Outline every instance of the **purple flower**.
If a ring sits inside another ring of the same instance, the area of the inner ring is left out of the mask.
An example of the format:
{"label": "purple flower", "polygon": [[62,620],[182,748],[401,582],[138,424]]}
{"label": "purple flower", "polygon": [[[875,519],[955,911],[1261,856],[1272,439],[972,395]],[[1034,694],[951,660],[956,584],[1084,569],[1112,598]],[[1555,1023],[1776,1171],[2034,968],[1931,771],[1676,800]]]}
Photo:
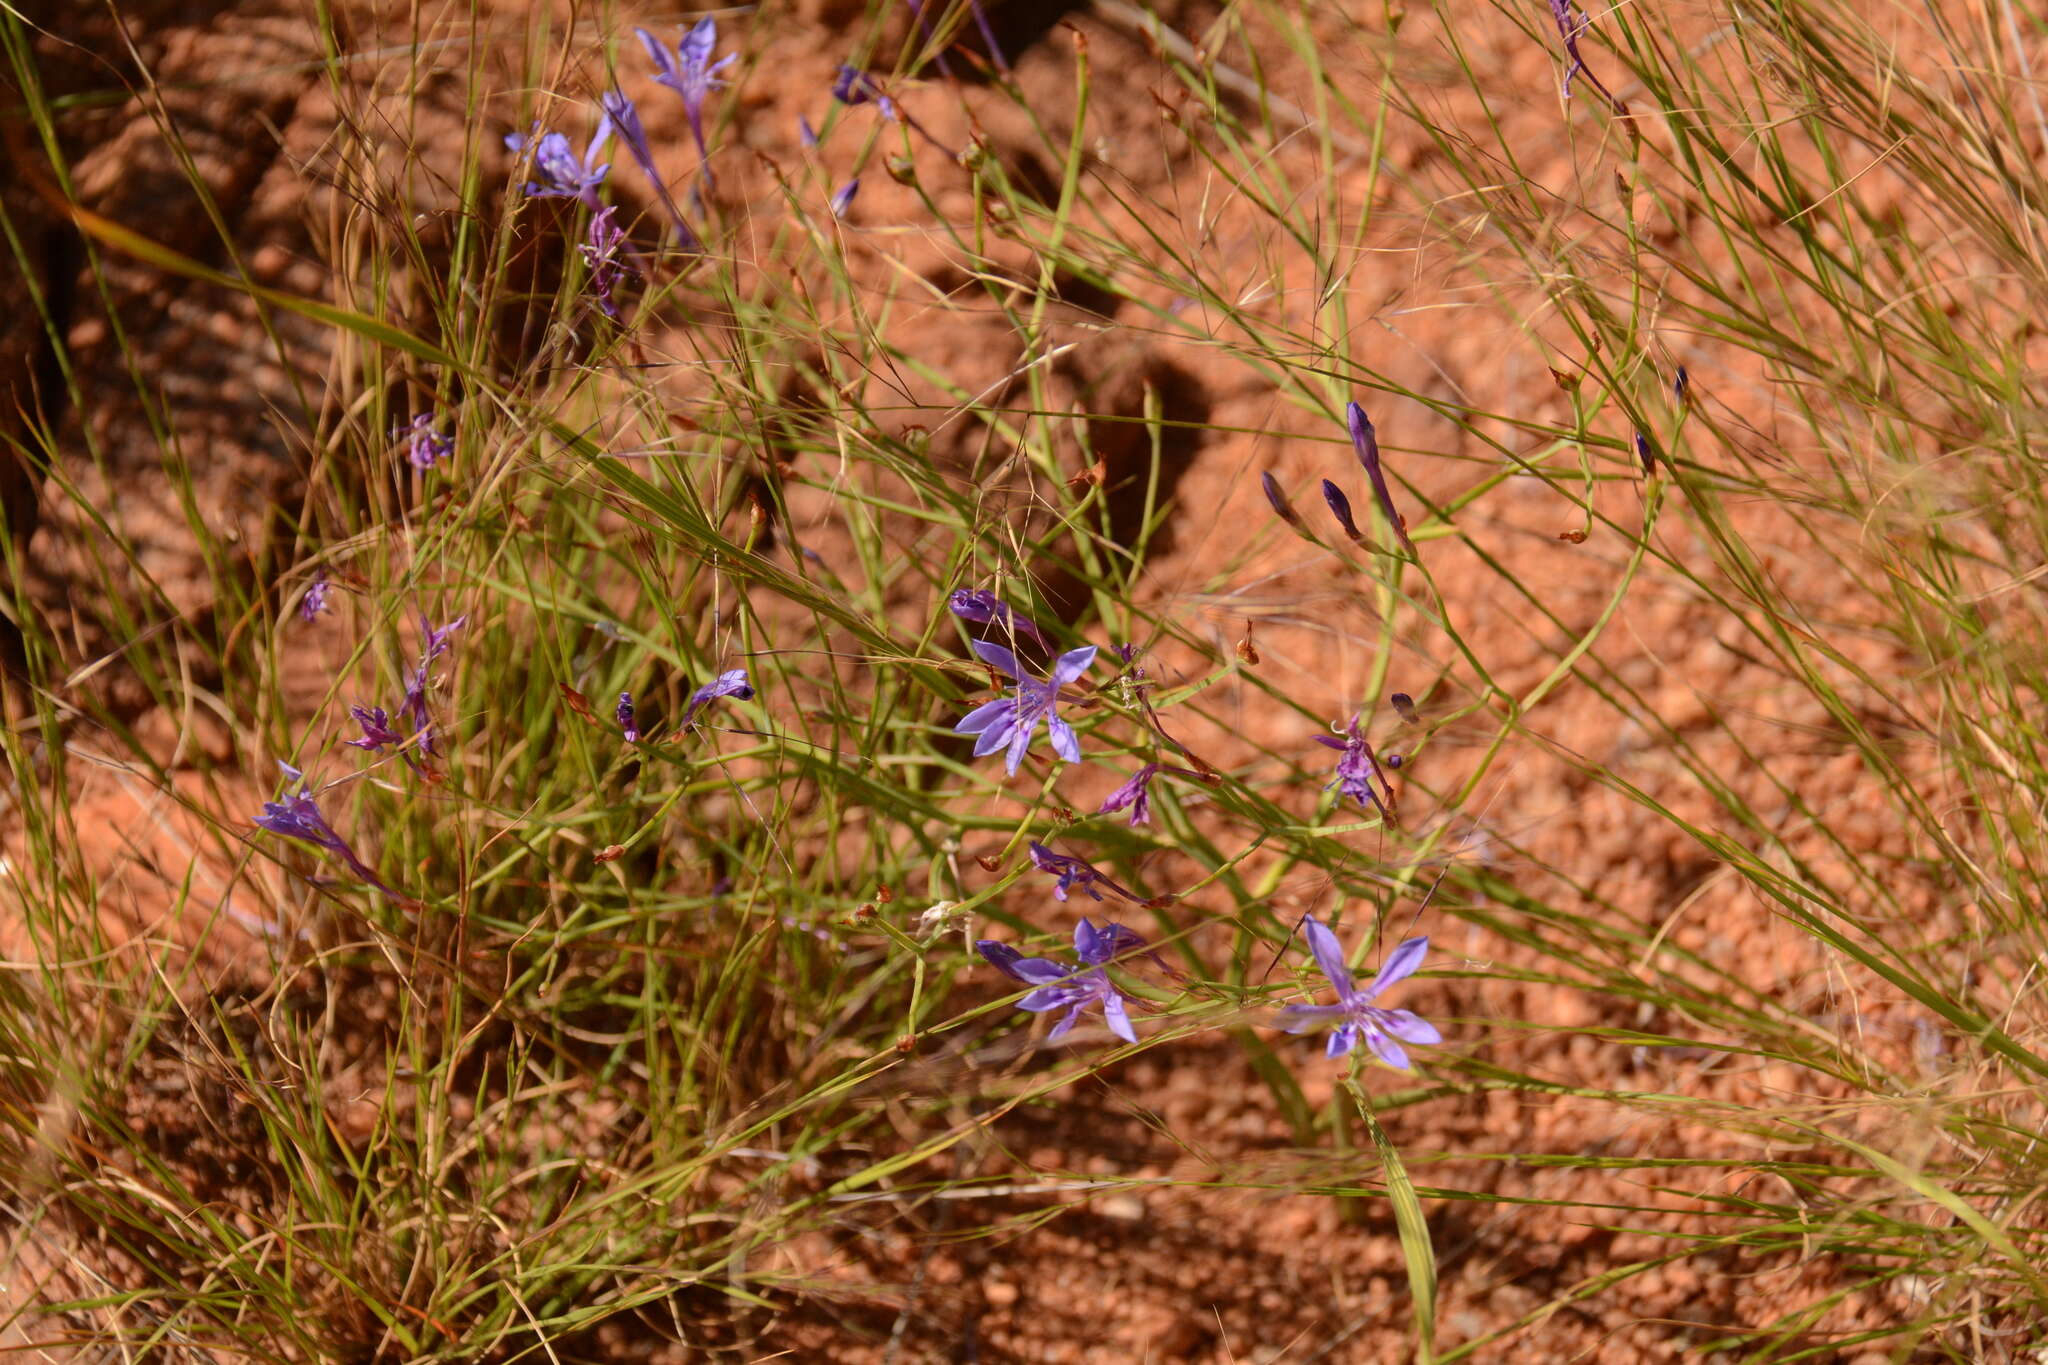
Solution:
{"label": "purple flower", "polygon": [[1102,965],[1125,953],[1145,947],[1142,937],[1121,925],[1110,925],[1099,931],[1085,918],[1077,924],[1074,935],[1074,950],[1083,966],[1078,969],[1050,959],[1027,958],[1008,945],[992,940],[978,940],[976,947],[986,960],[1010,978],[1036,988],[1017,1002],[1019,1008],[1030,1012],[1067,1011],[1047,1036],[1055,1041],[1070,1031],[1090,1004],[1100,1004],[1108,1029],[1129,1043],[1138,1041],[1122,995],[1116,989]]}
{"label": "purple flower", "polygon": [[[712,90],[724,88],[725,82],[715,74],[737,59],[734,53],[714,62],[710,60],[717,45],[716,21],[708,15],[685,33],[673,55],[656,37],[643,28],[635,30],[658,70],[657,82],[674,90],[682,99],[686,115],[701,156],[708,160],[708,150],[702,123],[702,110],[705,99]],[[707,182],[711,179],[708,167],[705,173]]]}
{"label": "purple flower", "polygon": [[1562,96],[1568,100],[1571,95],[1571,84],[1576,75],[1582,73],[1619,116],[1627,117],[1627,105],[1615,96],[1585,64],[1579,50],[1579,38],[1590,28],[1591,20],[1585,15],[1574,10],[1570,0],[1550,0],[1550,9],[1570,63],[1562,84]]}
{"label": "purple flower", "polygon": [[[1363,805],[1372,804],[1390,821],[1393,817],[1394,792],[1384,777],[1371,746],[1360,733],[1358,717],[1354,715],[1345,739],[1341,740],[1323,735],[1313,737],[1319,744],[1342,751],[1336,768],[1337,778],[1332,784]],[[1373,779],[1377,777],[1385,797],[1373,787]]]}
{"label": "purple flower", "polygon": [[279,801],[266,802],[260,815],[253,822],[270,832],[313,844],[340,858],[358,879],[395,898],[396,894],[354,852],[327,822],[315,799],[307,789],[302,772],[288,765],[279,763],[289,781],[299,783],[298,792],[287,791]]}
{"label": "purple flower", "polygon": [[1149,786],[1160,770],[1160,764],[1148,763],[1106,797],[1099,807],[1098,813],[1107,814],[1129,808],[1131,812],[1127,823],[1132,827],[1150,823]]}
{"label": "purple flower", "polygon": [[596,195],[610,168],[609,163],[597,164],[613,132],[612,119],[603,117],[581,160],[577,158],[567,137],[556,132],[540,133],[537,123],[534,135],[507,134],[503,142],[515,154],[530,149],[533,169],[542,180],[525,182],[524,191],[529,197],[577,199],[594,212],[601,206]]}
{"label": "purple flower", "polygon": [[298,610],[301,619],[309,623],[313,622],[330,608],[331,585],[325,568],[316,570],[302,597]]}
{"label": "purple flower", "polygon": [[1440,1031],[1411,1011],[1380,1008],[1371,1003],[1381,992],[1414,972],[1422,963],[1429,945],[1426,936],[1407,940],[1394,950],[1381,970],[1362,990],[1353,986],[1341,947],[1333,933],[1311,915],[1304,919],[1304,934],[1315,962],[1337,990],[1338,1002],[1332,1005],[1300,1005],[1284,1007],[1276,1023],[1288,1032],[1300,1033],[1322,1022],[1338,1021],[1325,1050],[1332,1058],[1350,1053],[1362,1033],[1369,1048],[1389,1066],[1410,1070],[1407,1054],[1400,1044],[1431,1045],[1442,1042]]}
{"label": "purple flower", "polygon": [[422,411],[407,425],[394,429],[392,439],[405,441],[408,462],[417,470],[425,471],[441,460],[452,456],[454,449],[453,438],[443,435],[434,428],[434,413]]}
{"label": "purple flower", "polygon": [[756,690],[749,684],[746,669],[736,669],[725,672],[693,693],[687,704],[680,725],[686,728],[700,708],[714,699],[728,697],[744,700],[752,698]]}
{"label": "purple flower", "polygon": [[418,750],[427,755],[437,754],[427,695],[431,685],[431,670],[433,662],[450,647],[452,634],[466,623],[466,615],[437,630],[422,618],[423,642],[421,656],[414,670],[408,675],[400,713],[413,728]]}
{"label": "purple flower", "polygon": [[973,755],[978,758],[1007,747],[1006,768],[1014,776],[1026,753],[1040,720],[1045,720],[1054,752],[1069,762],[1081,761],[1078,740],[1070,725],[1056,714],[1056,705],[1061,687],[1076,681],[1089,669],[1098,651],[1096,646],[1085,646],[1058,656],[1048,678],[1042,681],[1030,675],[1011,650],[989,641],[973,641],[973,649],[984,661],[1017,681],[1016,696],[999,698],[974,709],[954,727],[957,733],[978,735]]}
{"label": "purple flower", "polygon": [[1112,893],[1133,902],[1141,902],[1142,898],[1124,888],[1084,859],[1055,852],[1035,839],[1027,846],[1030,859],[1039,870],[1055,875],[1058,879],[1053,892],[1055,900],[1066,902],[1071,890],[1077,888],[1099,903],[1104,897],[1095,888],[1098,884]]}
{"label": "purple flower", "polygon": [[1347,423],[1357,457],[1366,472],[1381,510],[1397,538],[1412,556],[1415,548],[1396,509],[1382,469],[1375,429],[1361,406],[1354,401],[1347,405]]}
{"label": "purple flower", "polygon": [[857,178],[849,181],[833,194],[829,205],[830,211],[835,218],[843,218],[858,194],[860,183]]}
{"label": "purple flower", "polygon": [[628,259],[622,259],[622,250],[629,254],[632,249],[624,231],[615,225],[615,206],[607,205],[590,217],[585,242],[578,247],[590,273],[590,289],[599,310],[615,320],[621,317],[615,298],[615,290],[634,270]]}
{"label": "purple flower", "polygon": [[1260,476],[1261,484],[1264,494],[1276,513],[1284,521],[1298,530],[1304,530],[1302,522],[1273,475],[1269,472],[1262,472]]}
{"label": "purple flower", "polygon": [[1322,483],[1322,492],[1324,499],[1348,538],[1355,543],[1362,543],[1363,537],[1354,520],[1352,509],[1347,497],[1339,487],[1326,478]]}
{"label": "purple flower", "polygon": [[375,753],[388,746],[396,747],[404,744],[405,737],[390,725],[388,714],[384,708],[355,705],[350,710],[361,731],[361,738],[343,741],[345,744]]}
{"label": "purple flower", "polygon": [[622,730],[624,740],[628,743],[636,743],[640,738],[640,732],[637,728],[633,697],[630,691],[621,691],[615,713],[615,717]]}
{"label": "purple flower", "polygon": [[856,106],[873,101],[884,118],[894,120],[898,117],[897,107],[873,76],[861,69],[843,63],[839,68],[831,92],[832,98],[849,106]]}
{"label": "purple flower", "polygon": [[679,243],[684,251],[702,253],[702,242],[684,219],[657,167],[636,107],[622,91],[612,90],[599,97],[608,122],[616,127],[621,140],[651,185],[677,232]]}
{"label": "purple flower", "polygon": [[1028,638],[1042,648],[1050,650],[1052,645],[1043,630],[1030,618],[1014,611],[990,591],[959,589],[950,594],[947,600],[947,609],[964,621],[973,624],[993,624],[999,629],[1014,637]]}

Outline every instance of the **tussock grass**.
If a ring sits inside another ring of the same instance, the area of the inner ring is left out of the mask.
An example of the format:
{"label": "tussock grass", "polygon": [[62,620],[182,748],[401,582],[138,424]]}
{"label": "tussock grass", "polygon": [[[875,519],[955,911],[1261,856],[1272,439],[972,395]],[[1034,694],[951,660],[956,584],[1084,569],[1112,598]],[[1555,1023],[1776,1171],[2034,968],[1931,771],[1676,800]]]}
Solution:
{"label": "tussock grass", "polygon": [[[904,123],[826,101],[806,109],[825,137],[746,165],[738,102],[714,96],[718,187],[700,260],[660,252],[623,326],[587,297],[574,202],[529,199],[496,144],[537,117],[581,143],[613,73],[664,129],[663,172],[688,191],[681,117],[646,88],[630,15],[509,32],[453,12],[368,53],[319,10],[325,81],[337,113],[317,156],[307,255],[318,294],[253,276],[226,208],[219,243],[179,250],[150,226],[72,207],[68,122],[121,93],[112,86],[52,95],[33,31],[1,13],[11,142],[41,157],[4,221],[16,264],[38,271],[31,215],[69,213],[103,298],[111,264],[247,303],[271,337],[324,360],[269,417],[300,460],[293,499],[231,535],[198,492],[161,371],[115,328],[204,569],[204,613],[151,580],[120,507],[66,471],[96,461],[92,426],[13,437],[75,534],[67,581],[40,584],[14,544],[9,604],[27,699],[6,732],[10,960],[0,973],[0,1147],[11,1181],[9,1263],[40,1287],[11,1306],[10,1331],[177,1358],[484,1360],[597,1358],[603,1333],[767,1352],[788,1324],[895,1301],[823,1250],[881,1217],[1003,1197],[1004,1118],[1024,1108],[1086,1104],[1137,1053],[1172,1053],[1219,1029],[1270,1093],[1296,1146],[1258,1167],[1218,1159],[1206,1184],[1380,1209],[1399,1227],[1419,1359],[1482,1359],[1668,1267],[1743,1276],[1805,1268],[1814,1291],[1750,1304],[1679,1339],[1723,1358],[2027,1360],[2047,1344],[2039,600],[2048,557],[2032,374],[2047,293],[2037,23],[2011,5],[1972,15],[1786,0],[1762,8],[1603,9],[1580,41],[1587,64],[1629,109],[1556,98],[1561,53],[1539,10],[1392,6],[1352,26],[1320,6],[1253,2],[1208,15],[1205,29],[1108,3],[973,92],[894,52],[904,16],[878,10],[846,35],[950,160]],[[1154,900],[1120,915],[1162,952],[1115,969],[1144,1005],[1136,1049],[1085,1034],[1040,1052],[1002,983],[966,946],[986,934],[1056,952],[1065,924],[1023,853],[1032,838],[1083,854]],[[1013,782],[949,732],[990,683],[944,608],[958,587],[988,588],[1079,644],[1140,644],[1143,688],[1104,650],[1078,774],[1033,760]],[[1301,913],[1342,918],[1347,945],[1435,935],[1449,1042],[1385,1085],[1384,1073],[1313,1077],[1317,1049],[1273,1033],[1270,1009],[1315,986],[1294,936]],[[1432,1221],[1530,1207],[1656,1245],[1475,1334],[1436,1311],[1458,1269]],[[201,831],[142,923],[124,922],[81,795],[113,771]],[[1457,1150],[1404,1137],[1459,1105],[1573,1106],[1656,1135],[1635,1150]],[[348,705],[395,706],[421,622],[466,618],[429,694],[443,751],[430,776],[342,746]],[[1702,870],[1648,908],[1550,840],[1561,805],[1669,840]],[[1407,759],[1398,824],[1340,801],[1325,750],[1298,741],[1354,708]],[[309,773],[330,821],[400,894],[381,897],[305,847],[252,830],[284,759]],[[1112,136],[1099,121],[1108,34],[1153,44],[1161,124]],[[1148,828],[1087,814],[1138,763],[1174,754],[1146,728],[1146,706],[1215,781],[1155,786]],[[1354,396],[1381,417],[1381,442],[1417,554],[1398,554],[1351,462],[1342,406]],[[1790,980],[1692,929],[1688,914],[1775,924],[1793,946]],[[770,80],[781,11],[726,18],[737,83]],[[1690,697],[1635,659],[1738,661],[1739,695]],[[757,691],[675,732],[689,694],[723,669],[745,666]],[[390,432],[424,410],[454,437],[451,461],[420,472]],[[1408,334],[1454,310],[1499,362],[1450,359]],[[611,192],[650,251],[661,217],[616,147]],[[1579,1076],[1541,1041],[1569,1027],[1633,1061]],[[1344,480],[1368,525],[1358,546],[1322,516],[1314,478]],[[1257,473],[1278,467],[1310,532],[1298,539],[1262,503]],[[142,711],[231,732],[166,748]],[[627,746],[609,721],[627,689],[657,737]],[[1358,287],[1391,254],[1411,285],[1389,300]],[[292,614],[317,569],[337,606],[305,624]],[[1258,426],[1214,395],[1233,376],[1262,397]],[[1540,89],[1514,75],[1519,52],[1560,58]],[[866,188],[845,221],[825,199],[857,174]],[[939,34],[967,32],[965,6],[928,7]],[[1425,704],[1403,729],[1384,700],[1405,689]]]}

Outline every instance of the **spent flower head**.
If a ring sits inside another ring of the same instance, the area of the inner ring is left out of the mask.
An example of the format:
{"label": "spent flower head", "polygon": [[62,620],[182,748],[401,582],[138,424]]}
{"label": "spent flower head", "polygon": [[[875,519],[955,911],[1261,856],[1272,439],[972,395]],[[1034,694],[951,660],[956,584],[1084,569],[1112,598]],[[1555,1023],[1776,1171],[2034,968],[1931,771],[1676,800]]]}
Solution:
{"label": "spent flower head", "polygon": [[628,743],[636,743],[642,737],[637,727],[634,702],[631,691],[621,691],[615,712],[615,717],[621,729],[624,740]]}
{"label": "spent flower head", "polygon": [[1288,1032],[1299,1033],[1323,1023],[1336,1024],[1325,1051],[1332,1058],[1350,1053],[1361,1036],[1377,1056],[1395,1069],[1411,1069],[1402,1043],[1428,1046],[1443,1041],[1438,1030],[1410,1010],[1381,1008],[1372,1002],[1385,990],[1415,971],[1423,962],[1429,942],[1424,936],[1405,941],[1391,953],[1381,970],[1362,988],[1354,987],[1340,944],[1330,929],[1311,916],[1304,918],[1303,932],[1315,962],[1336,989],[1337,1003],[1329,1005],[1296,1005],[1283,1008],[1276,1023]]}
{"label": "spent flower head", "polygon": [[606,205],[590,218],[585,241],[578,248],[589,272],[589,289],[599,310],[616,321],[621,315],[616,299],[616,291],[625,279],[636,272],[631,260],[632,248],[624,230],[618,227],[615,220],[616,206]]}
{"label": "spent flower head", "polygon": [[427,699],[432,680],[432,664],[451,647],[453,633],[466,623],[466,615],[436,629],[423,618],[421,655],[415,667],[407,676],[404,696],[399,712],[412,727],[419,751],[427,755],[437,755],[433,726]]}
{"label": "spent flower head", "polygon": [[1041,720],[1046,723],[1052,750],[1070,763],[1081,761],[1078,740],[1071,726],[1057,714],[1056,704],[1062,687],[1078,680],[1089,669],[1099,649],[1086,645],[1058,656],[1047,679],[1035,678],[1008,648],[990,641],[973,641],[973,649],[986,662],[1018,682],[1014,696],[999,698],[975,708],[954,727],[957,733],[978,735],[973,756],[981,757],[1004,749],[1008,774],[1016,774]]}
{"label": "spent flower head", "polygon": [[1112,924],[1098,931],[1085,917],[1077,924],[1074,935],[1075,954],[1083,965],[1078,968],[1054,960],[1025,957],[1011,946],[992,940],[977,940],[976,948],[988,962],[1013,979],[1036,988],[1018,1001],[1018,1008],[1031,1012],[1066,1011],[1047,1036],[1049,1040],[1058,1040],[1071,1030],[1091,1004],[1100,1005],[1106,1025],[1118,1037],[1134,1044],[1137,1040],[1122,994],[1116,989],[1102,965],[1126,953],[1145,948],[1144,939],[1129,928]]}
{"label": "spent flower head", "polygon": [[312,623],[330,608],[332,587],[326,569],[316,570],[299,603],[298,612],[303,622]]}

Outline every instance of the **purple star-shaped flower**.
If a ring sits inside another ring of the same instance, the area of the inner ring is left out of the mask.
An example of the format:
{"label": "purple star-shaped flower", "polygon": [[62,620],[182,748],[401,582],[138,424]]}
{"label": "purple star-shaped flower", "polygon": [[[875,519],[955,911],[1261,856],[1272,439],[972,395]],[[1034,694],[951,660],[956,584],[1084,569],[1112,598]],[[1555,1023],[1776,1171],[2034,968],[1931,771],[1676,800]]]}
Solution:
{"label": "purple star-shaped flower", "polygon": [[1053,750],[1069,762],[1081,761],[1078,740],[1070,725],[1058,716],[1055,708],[1061,688],[1078,680],[1090,668],[1099,648],[1087,645],[1058,656],[1047,680],[1032,677],[1010,649],[988,641],[975,641],[972,646],[981,659],[1017,681],[1016,696],[999,698],[974,709],[955,726],[956,733],[979,735],[973,754],[978,758],[1007,747],[1006,768],[1014,776],[1028,749],[1039,722],[1045,720]]}
{"label": "purple star-shaped flower", "polygon": [[314,797],[308,790],[302,773],[288,764],[279,763],[288,781],[299,784],[297,792],[287,791],[279,801],[265,802],[262,813],[253,820],[258,826],[276,834],[310,843],[338,857],[359,880],[395,898],[397,894],[365,864],[327,822]]}
{"label": "purple star-shaped flower", "polygon": [[947,599],[948,610],[961,619],[971,624],[991,624],[1014,637],[1028,638],[1049,652],[1051,644],[1044,631],[1031,618],[1015,611],[999,599],[995,593],[985,590],[957,589]]}
{"label": "purple star-shaped flower", "polygon": [[[1395,796],[1370,745],[1361,734],[1358,717],[1354,715],[1344,740],[1322,735],[1314,736],[1317,743],[1341,752],[1336,771],[1336,780],[1331,784],[1363,805],[1373,805],[1388,819],[1392,819]],[[1376,790],[1373,784],[1376,777],[1381,790]]]}
{"label": "purple star-shaped flower", "polygon": [[1422,964],[1428,947],[1427,937],[1410,938],[1395,949],[1377,975],[1361,989],[1354,986],[1340,944],[1330,929],[1310,916],[1304,919],[1304,934],[1315,962],[1337,990],[1336,1004],[1289,1006],[1282,1010],[1277,1023],[1288,1032],[1300,1033],[1323,1022],[1337,1022],[1325,1051],[1332,1058],[1350,1053],[1362,1034],[1369,1048],[1391,1067],[1410,1070],[1408,1056],[1400,1044],[1431,1045],[1442,1042],[1440,1031],[1412,1011],[1383,1009],[1372,1003],[1380,993],[1415,971]]}
{"label": "purple star-shaped flower", "polygon": [[687,703],[680,726],[687,727],[699,709],[714,699],[728,697],[744,700],[752,698],[756,690],[749,684],[746,669],[734,669],[723,673],[694,692]]}
{"label": "purple star-shaped flower", "polygon": [[402,746],[406,737],[390,725],[388,714],[384,708],[354,705],[350,709],[362,732],[362,738],[342,741],[347,745],[360,748],[368,752],[379,752],[386,746]]}
{"label": "purple star-shaped flower", "polygon": [[1065,1008],[1066,1013],[1047,1035],[1049,1040],[1058,1040],[1072,1029],[1090,1004],[1100,1004],[1106,1024],[1115,1035],[1131,1043],[1138,1041],[1122,996],[1102,966],[1118,956],[1145,947],[1142,937],[1121,925],[1110,925],[1099,931],[1085,918],[1077,924],[1074,934],[1075,953],[1083,965],[1079,970],[1059,961],[1026,957],[1008,945],[992,940],[979,940],[975,946],[987,961],[1013,979],[1036,988],[1017,1002],[1018,1008],[1035,1013]]}
{"label": "purple star-shaped flower", "polygon": [[603,117],[582,158],[578,160],[566,135],[555,132],[541,133],[537,124],[533,135],[508,134],[503,141],[515,153],[531,150],[532,167],[541,180],[525,182],[524,190],[529,197],[576,199],[594,212],[601,206],[596,194],[610,168],[609,163],[597,164],[614,130],[610,117]]}
{"label": "purple star-shaped flower", "polygon": [[[655,36],[644,29],[635,30],[658,70],[656,81],[675,91],[682,99],[686,115],[701,156],[708,159],[708,150],[702,123],[703,104],[709,93],[726,85],[716,74],[736,59],[736,54],[730,54],[714,62],[710,60],[717,45],[716,20],[707,16],[685,32],[673,54]],[[707,182],[712,178],[706,169]]]}

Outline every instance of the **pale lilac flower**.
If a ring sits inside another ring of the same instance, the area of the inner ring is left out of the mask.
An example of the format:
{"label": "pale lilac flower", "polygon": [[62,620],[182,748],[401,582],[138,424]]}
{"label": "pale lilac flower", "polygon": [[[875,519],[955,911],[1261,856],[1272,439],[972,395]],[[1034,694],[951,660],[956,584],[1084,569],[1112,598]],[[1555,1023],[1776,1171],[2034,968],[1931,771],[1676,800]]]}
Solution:
{"label": "pale lilac flower", "polygon": [[1062,902],[1067,900],[1071,890],[1078,889],[1100,903],[1104,896],[1094,888],[1099,885],[1113,894],[1134,902],[1142,902],[1142,898],[1123,887],[1084,859],[1057,853],[1035,839],[1027,846],[1030,859],[1039,870],[1055,875],[1057,880],[1053,893],[1055,899]]}
{"label": "pale lilac flower", "polygon": [[1044,631],[1030,618],[1013,610],[990,591],[959,589],[951,593],[947,600],[948,610],[969,624],[991,624],[1013,637],[1028,638],[1041,647],[1050,650],[1051,643]]}
{"label": "pale lilac flower", "polygon": [[313,622],[330,608],[331,584],[325,568],[316,570],[303,595],[298,610],[301,619],[309,623]]}
{"label": "pale lilac flower", "polygon": [[1322,493],[1325,501],[1348,538],[1355,543],[1362,543],[1363,537],[1353,518],[1353,512],[1347,497],[1335,483],[1325,478],[1322,482]]}
{"label": "pale lilac flower", "polygon": [[1108,795],[1100,805],[1098,813],[1107,814],[1129,808],[1131,812],[1127,823],[1133,828],[1150,822],[1149,786],[1160,770],[1160,765],[1149,762]]}
{"label": "pale lilac flower", "polygon": [[679,245],[686,251],[702,253],[703,243],[684,219],[657,167],[636,107],[622,91],[612,90],[599,97],[608,121],[616,126],[620,138],[651,185],[677,232]]}
{"label": "pale lilac flower", "polygon": [[636,743],[641,737],[637,726],[634,701],[630,691],[621,691],[614,716],[621,728],[624,740],[628,743]]}
{"label": "pale lilac flower", "polygon": [[541,180],[526,182],[524,189],[527,196],[543,198],[574,198],[594,212],[601,206],[596,194],[611,166],[597,163],[614,131],[610,117],[602,118],[582,158],[578,160],[566,135],[554,132],[540,133],[537,123],[534,135],[507,134],[503,142],[515,153],[531,150],[532,167]]}
{"label": "pale lilac flower", "polygon": [[394,429],[392,439],[405,441],[408,462],[417,470],[425,471],[441,460],[451,457],[454,451],[453,438],[441,434],[434,426],[434,415],[431,411],[420,413],[407,425]]}
{"label": "pale lilac flower", "polygon": [[1053,751],[1069,762],[1081,761],[1078,740],[1070,725],[1057,714],[1056,705],[1061,687],[1076,681],[1089,669],[1098,651],[1096,646],[1085,646],[1058,656],[1047,680],[1034,678],[1011,650],[989,641],[973,641],[973,649],[986,662],[1017,681],[1016,696],[999,698],[974,709],[954,727],[957,733],[978,735],[973,755],[978,758],[1005,748],[1007,773],[1014,775],[1025,756],[1040,720],[1045,721]]}
{"label": "pale lilac flower", "polygon": [[992,940],[978,940],[976,947],[986,960],[1010,978],[1036,988],[1017,1002],[1018,1008],[1032,1012],[1067,1011],[1048,1033],[1048,1041],[1062,1038],[1073,1028],[1089,1005],[1099,1003],[1108,1029],[1130,1044],[1138,1041],[1122,995],[1115,987],[1102,965],[1127,952],[1144,948],[1144,939],[1121,925],[1110,925],[1099,931],[1085,918],[1077,924],[1074,935],[1075,954],[1083,965],[1079,969],[1053,960],[1026,957],[1008,945]]}
{"label": "pale lilac flower", "polygon": [[590,274],[590,290],[599,310],[615,320],[621,316],[615,297],[616,288],[635,270],[628,259],[622,259],[622,252],[631,253],[632,249],[625,233],[615,222],[615,206],[607,205],[590,217],[585,242],[578,247]]}
{"label": "pale lilac flower", "polygon": [[[716,21],[709,15],[685,32],[673,54],[653,35],[643,28],[635,30],[658,70],[657,81],[673,90],[682,98],[687,119],[702,158],[708,159],[708,149],[702,123],[703,104],[710,91],[724,88],[726,82],[717,76],[718,72],[736,60],[736,54],[729,54],[715,62],[710,60],[717,45]],[[705,175],[708,182],[711,177],[707,166]]]}
{"label": "pale lilac flower", "polygon": [[296,782],[300,788],[295,792],[287,790],[280,800],[265,803],[261,814],[253,822],[270,832],[316,845],[339,858],[359,880],[395,898],[397,894],[365,864],[327,822],[314,797],[308,790],[302,773],[289,765],[280,763],[289,783]]}
{"label": "pale lilac flower", "polygon": [[1440,1031],[1411,1011],[1380,1008],[1371,1003],[1386,989],[1411,974],[1423,963],[1429,942],[1425,936],[1406,940],[1390,954],[1383,968],[1361,989],[1353,985],[1340,943],[1327,927],[1309,915],[1304,921],[1303,931],[1315,962],[1336,989],[1338,1002],[1331,1005],[1299,1005],[1284,1007],[1276,1023],[1288,1032],[1299,1033],[1324,1022],[1337,1022],[1325,1051],[1332,1058],[1350,1053],[1362,1034],[1370,1050],[1389,1065],[1402,1070],[1412,1069],[1402,1044],[1431,1045],[1442,1042]]}
{"label": "pale lilac flower", "polygon": [[860,183],[857,178],[849,181],[833,194],[828,208],[835,218],[843,218],[858,194]]}
{"label": "pale lilac flower", "polygon": [[714,699],[728,697],[744,700],[752,698],[756,690],[749,684],[746,669],[735,669],[723,673],[694,692],[687,704],[679,726],[688,726],[700,708]]}
{"label": "pale lilac flower", "polygon": [[[1372,804],[1389,820],[1393,815],[1394,793],[1384,776],[1370,744],[1364,738],[1359,727],[1359,718],[1354,715],[1345,738],[1341,740],[1323,735],[1314,736],[1316,743],[1341,751],[1336,770],[1336,780],[1331,784],[1363,805]],[[1373,787],[1375,777],[1384,791],[1384,797]]]}
{"label": "pale lilac flower", "polygon": [[1383,471],[1374,427],[1361,406],[1354,401],[1347,405],[1347,423],[1357,457],[1367,474],[1382,512],[1396,536],[1412,556],[1416,552],[1406,530],[1405,524],[1396,509]]}

